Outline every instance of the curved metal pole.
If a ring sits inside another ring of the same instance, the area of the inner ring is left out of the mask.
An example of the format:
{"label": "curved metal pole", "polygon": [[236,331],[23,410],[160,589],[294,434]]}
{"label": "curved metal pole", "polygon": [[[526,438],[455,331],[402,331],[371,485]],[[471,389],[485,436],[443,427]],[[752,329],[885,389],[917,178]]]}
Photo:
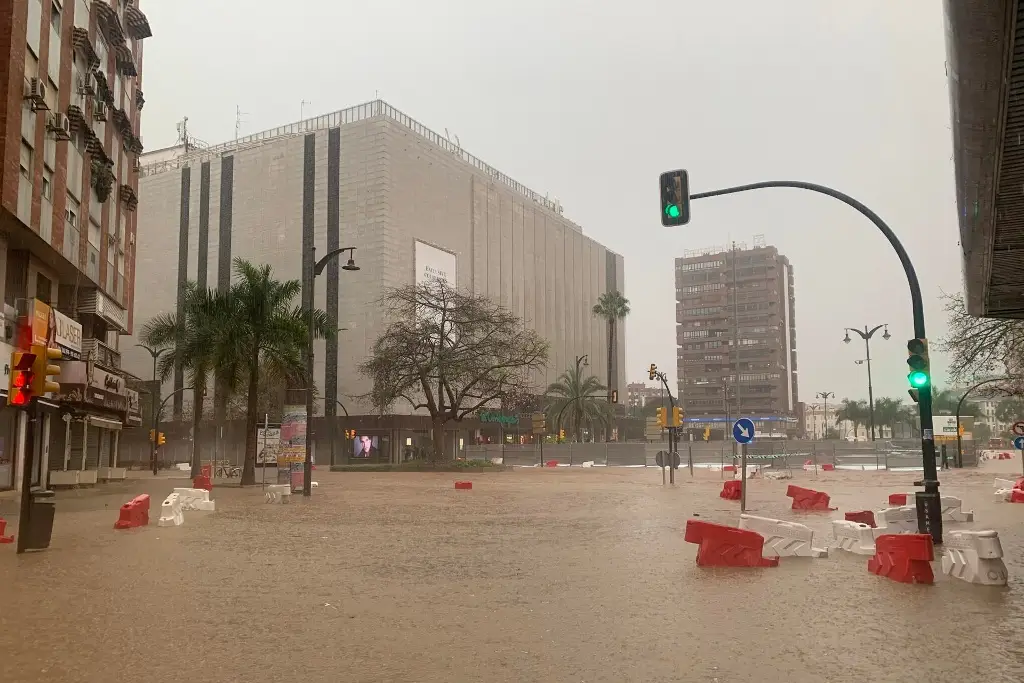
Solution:
{"label": "curved metal pole", "polygon": [[957,448],[957,459],[955,464],[957,468],[962,468],[962,437],[960,429],[960,417],[962,405],[970,393],[980,387],[990,383],[1015,380],[1019,378],[1009,377],[1002,377],[985,380],[974,385],[968,388],[958,401],[956,412]]}
{"label": "curved metal pole", "polygon": [[[779,188],[803,189],[832,197],[855,209],[871,221],[887,239],[900,260],[906,275],[910,291],[914,332],[915,338],[926,339],[923,300],[920,285],[915,269],[904,247],[890,227],[873,211],[865,205],[852,197],[832,188],[818,184],[800,181],[766,181],[690,195],[691,200],[737,193],[758,189]],[[938,475],[936,464],[932,412],[932,392],[930,384],[918,389],[923,467],[923,493],[918,493],[923,504],[918,509],[918,524],[920,533],[931,533],[934,543],[942,544],[942,525]]]}

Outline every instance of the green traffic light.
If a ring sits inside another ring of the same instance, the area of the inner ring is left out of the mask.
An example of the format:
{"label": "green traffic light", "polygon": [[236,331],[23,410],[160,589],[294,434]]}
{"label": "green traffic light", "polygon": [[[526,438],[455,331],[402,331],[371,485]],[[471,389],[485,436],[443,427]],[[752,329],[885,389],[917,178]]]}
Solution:
{"label": "green traffic light", "polygon": [[681,211],[679,206],[674,204],[670,204],[665,208],[665,213],[671,218],[677,218],[681,215]]}
{"label": "green traffic light", "polygon": [[923,388],[929,384],[929,378],[926,372],[920,371],[912,371],[908,377],[911,385],[916,388]]}

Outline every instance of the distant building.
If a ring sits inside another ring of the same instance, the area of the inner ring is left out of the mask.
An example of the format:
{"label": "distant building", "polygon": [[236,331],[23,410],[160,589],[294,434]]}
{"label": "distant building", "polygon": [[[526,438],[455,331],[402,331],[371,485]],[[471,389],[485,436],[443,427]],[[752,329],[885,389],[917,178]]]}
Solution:
{"label": "distant building", "polygon": [[654,400],[659,401],[663,400],[664,395],[662,387],[651,387],[642,382],[634,382],[627,385],[627,402],[626,406],[628,415],[638,415],[649,401]]}
{"label": "distant building", "polygon": [[687,426],[697,432],[707,426],[719,429],[738,416],[754,417],[759,433],[780,435],[799,432],[794,283],[792,267],[788,259],[773,246],[767,246],[757,237],[751,250],[742,245],[709,248],[686,253],[675,261],[678,391],[686,416]]}

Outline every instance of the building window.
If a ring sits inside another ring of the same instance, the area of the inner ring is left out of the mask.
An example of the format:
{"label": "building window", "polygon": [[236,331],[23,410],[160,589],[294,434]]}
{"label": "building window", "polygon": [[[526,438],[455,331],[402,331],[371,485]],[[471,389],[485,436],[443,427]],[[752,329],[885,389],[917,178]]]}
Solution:
{"label": "building window", "polygon": [[42,182],[42,197],[49,201],[52,201],[52,173],[44,168]]}
{"label": "building window", "polygon": [[55,1],[51,1],[51,17],[50,19],[52,28],[60,35],[61,27],[61,4]]}
{"label": "building window", "polygon": [[51,280],[41,273],[37,273],[36,282],[36,289],[35,298],[47,304],[51,304],[52,290],[52,284]]}

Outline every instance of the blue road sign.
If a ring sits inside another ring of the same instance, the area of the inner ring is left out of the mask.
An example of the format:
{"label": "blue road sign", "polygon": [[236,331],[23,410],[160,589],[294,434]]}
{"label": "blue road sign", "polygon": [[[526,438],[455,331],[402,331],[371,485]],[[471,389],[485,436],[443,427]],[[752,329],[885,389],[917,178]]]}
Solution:
{"label": "blue road sign", "polygon": [[1016,436],[1013,442],[1015,448],[1019,450],[1024,450],[1024,436]]}
{"label": "blue road sign", "polygon": [[753,421],[748,418],[740,418],[734,423],[732,432],[736,442],[740,444],[748,444],[754,439],[755,433],[755,429]]}

